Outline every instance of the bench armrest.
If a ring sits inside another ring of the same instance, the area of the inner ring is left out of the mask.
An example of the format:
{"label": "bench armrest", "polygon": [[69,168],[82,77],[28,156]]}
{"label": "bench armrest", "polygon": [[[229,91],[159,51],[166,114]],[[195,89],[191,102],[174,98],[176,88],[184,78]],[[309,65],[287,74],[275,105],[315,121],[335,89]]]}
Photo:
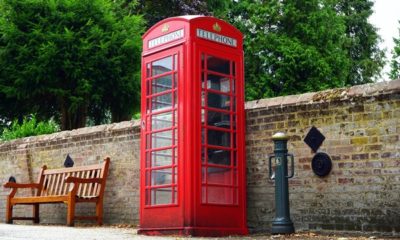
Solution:
{"label": "bench armrest", "polygon": [[66,183],[72,183],[73,185],[69,190],[69,195],[76,195],[80,184],[91,183],[96,183],[101,184],[103,180],[100,178],[83,178],[68,176],[65,180]]}
{"label": "bench armrest", "polygon": [[69,176],[65,180],[66,183],[98,183],[98,184],[102,183],[103,180],[100,178],[81,178]]}
{"label": "bench armrest", "polygon": [[6,188],[39,188],[40,186],[40,184],[34,183],[24,184],[20,183],[8,182],[3,185]]}

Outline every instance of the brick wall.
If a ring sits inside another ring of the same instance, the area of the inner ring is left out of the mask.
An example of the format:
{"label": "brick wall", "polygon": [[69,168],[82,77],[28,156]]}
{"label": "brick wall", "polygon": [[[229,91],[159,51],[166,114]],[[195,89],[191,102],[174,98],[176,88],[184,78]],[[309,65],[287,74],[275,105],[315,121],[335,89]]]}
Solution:
{"label": "brick wall", "polygon": [[[124,122],[116,124],[105,125],[35,137],[30,137],[0,144],[0,182],[5,183],[11,175],[16,177],[17,182],[23,182],[36,181],[40,167],[46,164],[49,169],[62,167],[68,153],[73,159],[76,166],[88,165],[102,162],[105,156],[111,156],[111,163],[106,188],[104,202],[104,223],[128,223],[133,224],[138,222],[138,209],[136,204],[139,200],[139,136],[140,130],[137,122]],[[62,204],[40,205],[41,223],[66,223],[66,207]],[[0,187],[0,221],[5,222],[5,201],[8,190]],[[33,207],[25,206],[15,206],[15,212],[16,216],[31,216]],[[77,215],[94,212],[94,203],[90,206],[83,204],[77,204]]]}
{"label": "brick wall", "polygon": [[[291,213],[295,227],[299,229],[334,230],[352,230],[390,232],[400,233],[400,80],[390,82],[353,87],[349,89],[342,89],[248,102],[246,106],[247,112],[247,133],[246,137],[248,177],[248,225],[255,230],[269,230],[271,221],[274,217],[274,182],[268,179],[268,155],[273,152],[271,136],[278,131],[285,131],[290,137],[288,148],[295,156],[295,177],[289,181]],[[327,152],[332,158],[333,166],[330,175],[322,178],[315,175],[311,169],[312,151],[303,141],[311,126],[316,126],[326,138],[319,151]]]}
{"label": "brick wall", "polygon": [[[247,114],[247,125],[246,146],[247,150],[248,218],[249,228],[254,231],[269,231],[271,222],[274,216],[274,183],[268,179],[268,155],[273,152],[271,137],[276,131],[285,131],[290,137],[288,148],[295,156],[295,176],[290,181],[290,199],[292,219],[297,229],[348,230],[377,231],[400,234],[400,80],[389,82],[321,92],[253,101],[246,104]],[[5,183],[11,174],[16,177],[18,182],[35,181],[40,167],[45,164],[50,168],[61,168],[67,154],[71,155],[77,165],[98,163],[107,155],[111,156],[111,168],[106,189],[104,213],[105,223],[127,223],[134,224],[138,222],[139,180],[139,129],[138,122],[122,122],[122,123],[86,128],[43,136],[26,138],[0,144],[0,181]],[[329,176],[322,178],[316,176],[311,169],[311,160],[314,155],[303,140],[312,125],[316,127],[327,137],[319,151],[323,151],[329,154],[333,161],[333,169]],[[41,206],[41,218],[44,223],[65,223],[66,206],[58,204]],[[0,222],[4,222],[6,189],[0,188]],[[31,215],[31,208],[19,205],[16,210],[17,215]],[[78,209],[78,213],[93,210],[84,206]]]}

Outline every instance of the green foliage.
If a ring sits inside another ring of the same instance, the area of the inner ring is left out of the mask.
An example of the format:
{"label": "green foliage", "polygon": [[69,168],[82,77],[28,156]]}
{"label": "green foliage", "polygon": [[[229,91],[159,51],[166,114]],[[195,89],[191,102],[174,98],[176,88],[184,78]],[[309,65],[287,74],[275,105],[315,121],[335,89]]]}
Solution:
{"label": "green foliage", "polygon": [[374,81],[374,79],[380,76],[380,72],[385,64],[384,60],[384,51],[378,46],[381,39],[378,34],[376,29],[372,24],[368,22],[368,18],[372,15],[373,11],[372,8],[374,3],[370,0],[339,0],[338,7],[338,13],[344,16],[346,28],[345,34],[348,39],[344,47],[348,52],[348,56],[350,59],[350,71],[346,81],[346,85],[355,85],[369,83]]}
{"label": "green foliage", "polygon": [[14,120],[9,128],[4,129],[0,138],[2,140],[9,140],[26,137],[30,136],[34,136],[53,133],[59,131],[59,127],[53,119],[46,121],[42,122],[38,122],[35,116],[28,118],[24,118],[21,124],[16,120]]}
{"label": "green foliage", "polygon": [[349,60],[343,46],[346,42],[345,32],[345,25],[342,17],[338,16],[335,10],[334,2],[323,0],[302,1],[292,0],[286,0],[256,1],[244,0],[237,3],[230,15],[231,21],[244,33],[246,94],[247,100],[282,95],[295,94],[304,92],[344,86],[349,72]]}
{"label": "green foliage", "polygon": [[111,112],[113,121],[128,120],[135,109],[139,107],[140,80],[139,75],[140,67],[141,35],[144,31],[144,22],[141,16],[126,14],[120,7],[109,0],[1,0],[0,5],[1,13],[0,22],[0,114],[3,118],[10,119],[19,118],[30,113],[35,113],[42,118],[48,119],[52,116],[59,117],[62,130],[84,127],[88,116],[96,122],[102,122],[107,116],[106,112]]}
{"label": "green foliage", "polygon": [[137,120],[141,118],[141,114],[142,113],[138,112],[134,114],[132,118],[132,119]]}
{"label": "green foliage", "polygon": [[148,23],[147,27],[150,27],[159,21],[169,17],[185,15],[212,15],[218,17],[224,17],[226,12],[232,4],[232,0],[164,0],[116,0],[122,3],[120,5],[124,5],[131,9],[130,12],[137,12],[144,15],[144,17]]}
{"label": "green foliage", "polygon": [[[400,26],[399,28],[399,37],[397,38],[393,38],[394,44],[395,44],[393,49],[392,52],[392,57],[390,65],[391,69],[389,75],[390,78],[393,79],[400,79]],[[399,23],[400,25],[400,20]]]}

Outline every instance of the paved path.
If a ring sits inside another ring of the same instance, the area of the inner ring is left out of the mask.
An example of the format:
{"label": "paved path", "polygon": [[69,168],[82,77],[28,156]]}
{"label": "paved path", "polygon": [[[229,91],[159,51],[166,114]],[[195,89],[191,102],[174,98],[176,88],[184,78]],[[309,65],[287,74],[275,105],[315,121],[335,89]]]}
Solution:
{"label": "paved path", "polygon": [[87,226],[78,226],[76,227],[36,225],[0,224],[0,240],[140,240],[161,240],[165,239],[170,240],[204,240],[208,239],[215,240],[304,240],[308,239],[313,240],[357,240],[400,239],[397,237],[373,237],[360,234],[360,236],[348,236],[344,237],[339,235],[321,235],[309,232],[298,233],[287,236],[279,235],[272,236],[267,234],[253,235],[242,237],[207,238],[201,238],[172,237],[157,237],[137,235],[136,229],[132,228],[103,227]]}
{"label": "paved path", "polygon": [[124,240],[139,239],[148,240],[155,239],[159,240],[165,238],[156,237],[138,236],[136,233],[136,229],[132,228],[99,227],[75,227],[55,226],[33,225],[18,225],[0,224],[0,240]]}

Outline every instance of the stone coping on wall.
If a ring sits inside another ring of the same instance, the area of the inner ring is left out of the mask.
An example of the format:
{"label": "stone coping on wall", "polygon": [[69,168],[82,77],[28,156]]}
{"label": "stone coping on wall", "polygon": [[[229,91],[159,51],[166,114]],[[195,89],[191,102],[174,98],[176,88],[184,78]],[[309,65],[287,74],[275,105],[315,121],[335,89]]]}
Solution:
{"label": "stone coping on wall", "polygon": [[251,101],[246,102],[245,109],[269,108],[280,107],[294,105],[300,105],[311,104],[317,102],[325,102],[336,101],[349,100],[362,97],[371,97],[381,95],[385,95],[400,92],[400,79],[390,81],[375,83],[353,86],[349,88],[341,88],[325,90],[325,91],[307,93],[296,95],[283,96],[279,97],[262,99]]}
{"label": "stone coping on wall", "polygon": [[125,121],[117,123],[107,124],[90,127],[81,128],[68,131],[63,131],[50,134],[28,137],[18,139],[9,141],[1,142],[0,140],[0,152],[5,151],[11,147],[15,148],[17,145],[19,149],[20,148],[24,148],[31,144],[35,144],[36,145],[42,143],[58,141],[70,138],[80,138],[97,134],[102,134],[106,132],[110,132],[110,133],[129,130],[133,129],[140,126],[140,120],[133,120],[131,121]]}

